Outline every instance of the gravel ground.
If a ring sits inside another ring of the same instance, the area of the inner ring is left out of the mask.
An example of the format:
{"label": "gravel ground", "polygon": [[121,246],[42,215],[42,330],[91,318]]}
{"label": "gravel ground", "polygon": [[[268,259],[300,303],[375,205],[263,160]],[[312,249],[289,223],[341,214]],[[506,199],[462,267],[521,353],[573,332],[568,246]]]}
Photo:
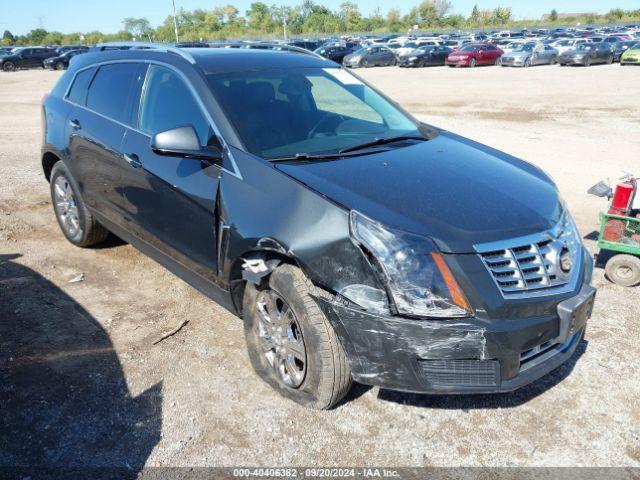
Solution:
{"label": "gravel ground", "polygon": [[[0,465],[186,466],[287,465],[488,466],[640,466],[640,385],[638,372],[640,288],[625,289],[609,284],[599,268],[593,280],[600,293],[585,341],[571,361],[547,377],[513,394],[492,396],[434,397],[402,394],[357,386],[343,404],[328,412],[308,411],[279,397],[253,374],[245,350],[240,321],[131,247],[114,241],[99,249],[77,249],[65,241],[56,224],[39,164],[40,128],[39,101],[60,75],[56,72],[24,71],[0,76],[0,379]],[[589,186],[604,178],[616,179],[625,170],[637,170],[640,147],[640,97],[636,93],[640,69],[613,66],[582,68],[539,67],[528,69],[479,68],[474,70],[381,68],[359,72],[423,120],[491,145],[539,165],[555,178],[593,252],[592,236],[605,202],[585,195]],[[152,342],[186,318],[190,322],[182,331],[155,346]],[[82,273],[84,281],[68,283]]]}

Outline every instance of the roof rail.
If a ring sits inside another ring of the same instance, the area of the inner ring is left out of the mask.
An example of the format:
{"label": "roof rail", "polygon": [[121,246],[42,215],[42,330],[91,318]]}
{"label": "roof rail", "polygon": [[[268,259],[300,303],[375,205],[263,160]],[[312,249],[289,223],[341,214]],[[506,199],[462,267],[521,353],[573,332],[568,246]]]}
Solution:
{"label": "roof rail", "polygon": [[223,48],[227,45],[236,45],[240,48],[262,48],[266,49],[287,51],[314,56],[318,58],[325,59],[322,56],[304,48],[294,46],[283,43],[256,41],[240,41],[238,42],[232,42],[215,47],[213,48]]}
{"label": "roof rail", "polygon": [[103,51],[113,49],[120,49],[124,50],[131,49],[154,50],[168,53],[172,53],[180,56],[191,63],[196,65],[196,61],[194,57],[183,49],[171,45],[149,42],[108,42],[98,44],[94,47],[99,51]]}

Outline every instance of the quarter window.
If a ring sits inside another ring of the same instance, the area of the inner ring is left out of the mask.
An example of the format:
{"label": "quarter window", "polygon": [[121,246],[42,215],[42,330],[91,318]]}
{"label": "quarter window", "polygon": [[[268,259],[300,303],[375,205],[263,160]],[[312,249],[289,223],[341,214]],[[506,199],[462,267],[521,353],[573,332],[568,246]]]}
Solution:
{"label": "quarter window", "polygon": [[87,88],[92,77],[94,72],[93,68],[84,70],[77,74],[70,91],[68,95],[68,99],[74,103],[79,105],[84,106],[86,96]]}
{"label": "quarter window", "polygon": [[128,119],[128,109],[129,99],[134,87],[134,79],[136,78],[139,66],[134,63],[120,63],[101,66],[98,71],[89,88],[87,99],[87,107],[96,112],[123,123]]}
{"label": "quarter window", "polygon": [[213,131],[185,82],[175,72],[163,67],[152,65],[149,69],[140,111],[139,129],[151,135],[185,125],[192,125],[196,131],[200,140],[203,145],[217,144]]}

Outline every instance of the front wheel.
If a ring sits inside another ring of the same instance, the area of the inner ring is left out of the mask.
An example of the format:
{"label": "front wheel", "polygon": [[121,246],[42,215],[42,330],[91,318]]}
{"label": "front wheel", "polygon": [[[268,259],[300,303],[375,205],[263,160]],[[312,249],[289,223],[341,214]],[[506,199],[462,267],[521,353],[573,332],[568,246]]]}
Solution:
{"label": "front wheel", "polygon": [[73,244],[80,247],[88,247],[103,242],[107,237],[109,232],[93,217],[87,208],[80,194],[80,190],[64,163],[58,162],[53,167],[50,178],[50,186],[52,202],[57,221],[65,237]]}
{"label": "front wheel", "polygon": [[469,67],[471,68],[475,68],[477,64],[477,60],[475,58],[471,58],[471,59],[469,63]]}
{"label": "front wheel", "polygon": [[527,68],[529,68],[531,65],[531,59],[527,58],[524,63],[524,67]]}
{"label": "front wheel", "polygon": [[618,254],[609,259],[605,266],[605,271],[608,278],[615,284],[626,287],[632,287],[640,284],[640,258],[631,255],[623,254]]}
{"label": "front wheel", "polygon": [[3,71],[8,72],[12,72],[16,70],[16,64],[10,61],[7,61],[3,63],[2,67]]}
{"label": "front wheel", "polygon": [[316,409],[329,409],[347,394],[351,385],[351,375],[346,356],[337,335],[311,295],[318,294],[315,287],[299,268],[284,263],[272,273],[266,288],[259,288],[252,284],[247,284],[243,301],[244,329],[248,352],[253,368],[260,377],[283,396],[305,406]]}
{"label": "front wheel", "polygon": [[63,63],[57,63],[55,66],[55,70],[63,70],[65,67]]}
{"label": "front wheel", "polygon": [[607,64],[610,65],[614,63],[614,56],[609,56],[607,60]]}
{"label": "front wheel", "polygon": [[591,59],[592,58],[588,57],[584,60],[584,66],[586,67],[590,67],[591,65]]}

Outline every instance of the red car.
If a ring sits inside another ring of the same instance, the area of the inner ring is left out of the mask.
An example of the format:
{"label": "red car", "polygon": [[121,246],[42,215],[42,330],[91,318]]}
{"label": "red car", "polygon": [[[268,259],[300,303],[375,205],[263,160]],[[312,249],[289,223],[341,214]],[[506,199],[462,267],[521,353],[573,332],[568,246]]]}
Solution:
{"label": "red car", "polygon": [[472,68],[478,65],[494,65],[499,64],[499,61],[504,52],[499,48],[494,45],[488,44],[469,44],[454,52],[449,55],[446,61],[446,65],[453,67],[468,67]]}

